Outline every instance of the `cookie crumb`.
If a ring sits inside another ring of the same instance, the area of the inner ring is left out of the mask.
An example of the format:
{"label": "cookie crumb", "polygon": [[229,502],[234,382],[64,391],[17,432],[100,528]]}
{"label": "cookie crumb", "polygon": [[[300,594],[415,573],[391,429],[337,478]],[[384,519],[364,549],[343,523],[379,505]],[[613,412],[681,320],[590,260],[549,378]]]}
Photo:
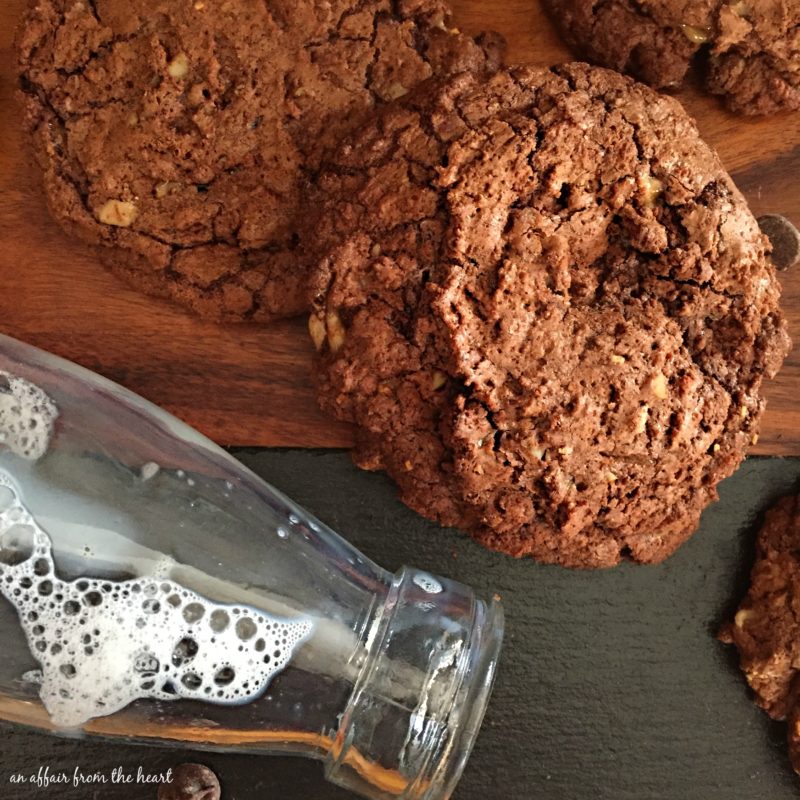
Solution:
{"label": "cookie crumb", "polygon": [[157,800],[220,800],[221,794],[221,788],[216,774],[209,768],[203,765],[194,763],[185,763],[175,767],[172,771],[171,781],[160,785],[157,794]]}

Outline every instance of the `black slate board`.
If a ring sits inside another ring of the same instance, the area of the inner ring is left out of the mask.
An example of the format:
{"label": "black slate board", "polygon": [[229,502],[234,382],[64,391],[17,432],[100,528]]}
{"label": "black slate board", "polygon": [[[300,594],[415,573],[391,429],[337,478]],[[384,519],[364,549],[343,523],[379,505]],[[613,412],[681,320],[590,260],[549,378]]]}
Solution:
{"label": "black slate board", "polygon": [[[658,567],[623,567],[607,572],[581,573],[522,562],[484,551],[453,531],[441,531],[401,506],[388,479],[356,471],[345,453],[305,451],[237,451],[245,463],[338,530],[373,559],[393,570],[406,563],[465,581],[486,596],[495,590],[502,595],[507,615],[507,637],[495,693],[476,748],[455,800],[585,800],[782,800],[800,795],[800,779],[791,771],[786,755],[785,726],[771,722],[751,703],[733,651],[714,640],[719,624],[735,607],[746,586],[756,532],[762,513],[775,498],[798,487],[800,459],[751,459],[721,489],[721,501],[706,512],[700,532],[670,560]],[[60,739],[1,725],[0,798],[11,800],[52,797],[64,800],[155,800],[155,788],[105,785],[97,789],[11,786],[11,772],[29,772],[47,764],[52,771],[110,772],[116,765],[134,773],[139,765],[152,774],[189,759],[209,764],[222,779],[225,800],[346,800],[352,796],[323,782],[321,766],[304,760],[243,755],[227,755]]]}

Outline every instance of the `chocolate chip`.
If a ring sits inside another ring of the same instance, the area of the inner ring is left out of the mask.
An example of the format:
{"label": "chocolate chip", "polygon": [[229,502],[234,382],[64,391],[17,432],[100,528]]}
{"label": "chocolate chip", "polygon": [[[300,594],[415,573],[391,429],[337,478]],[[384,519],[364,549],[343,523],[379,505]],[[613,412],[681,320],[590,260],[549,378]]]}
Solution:
{"label": "chocolate chip", "polygon": [[800,233],[790,220],[780,215],[770,214],[758,218],[758,223],[762,231],[771,241],[773,247],[772,260],[778,270],[785,270],[797,263],[800,258]]}
{"label": "chocolate chip", "polygon": [[213,771],[204,765],[189,763],[179,765],[172,770],[172,781],[160,785],[157,796],[158,800],[219,800],[221,795],[220,785],[217,777]]}

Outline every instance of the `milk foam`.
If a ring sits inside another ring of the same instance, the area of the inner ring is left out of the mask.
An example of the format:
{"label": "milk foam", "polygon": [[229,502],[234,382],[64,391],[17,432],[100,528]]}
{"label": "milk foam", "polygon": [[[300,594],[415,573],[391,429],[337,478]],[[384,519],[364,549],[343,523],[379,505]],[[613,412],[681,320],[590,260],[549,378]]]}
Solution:
{"label": "milk foam", "polygon": [[185,698],[230,705],[251,702],[263,693],[274,676],[286,667],[296,647],[312,632],[313,624],[308,618],[286,619],[274,617],[247,606],[213,602],[169,579],[169,561],[154,576],[123,581],[83,578],[65,582],[56,576],[51,540],[21,501],[13,481],[0,470],[0,591],[17,611],[33,657],[40,663],[40,696],[55,725],[74,728],[95,717],[112,714],[138,699],[171,700]]}
{"label": "milk foam", "polygon": [[30,460],[37,460],[47,452],[53,432],[54,424],[58,416],[58,409],[45,392],[35,385],[4,371],[0,370],[0,447],[5,446],[17,455]]}

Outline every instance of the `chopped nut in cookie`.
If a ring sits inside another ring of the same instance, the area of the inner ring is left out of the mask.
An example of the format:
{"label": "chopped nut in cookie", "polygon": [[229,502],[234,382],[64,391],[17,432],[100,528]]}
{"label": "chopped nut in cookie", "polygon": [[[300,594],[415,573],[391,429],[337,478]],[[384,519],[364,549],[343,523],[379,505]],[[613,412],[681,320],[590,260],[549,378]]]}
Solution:
{"label": "chopped nut in cookie", "polygon": [[660,400],[666,400],[669,394],[668,387],[668,381],[666,377],[662,372],[659,372],[651,378],[649,385],[650,390],[655,397]]}
{"label": "chopped nut in cookie", "polygon": [[189,73],[189,61],[188,56],[184,53],[179,53],[167,64],[167,71],[170,76],[177,79],[182,79]]}
{"label": "chopped nut in cookie", "polygon": [[311,314],[309,318],[308,326],[310,335],[317,351],[321,351],[327,338],[327,332],[325,322],[315,314]]}
{"label": "chopped nut in cookie", "polygon": [[98,218],[101,223],[119,227],[130,227],[136,219],[138,213],[136,205],[130,201],[112,200],[107,201],[98,211]]}

